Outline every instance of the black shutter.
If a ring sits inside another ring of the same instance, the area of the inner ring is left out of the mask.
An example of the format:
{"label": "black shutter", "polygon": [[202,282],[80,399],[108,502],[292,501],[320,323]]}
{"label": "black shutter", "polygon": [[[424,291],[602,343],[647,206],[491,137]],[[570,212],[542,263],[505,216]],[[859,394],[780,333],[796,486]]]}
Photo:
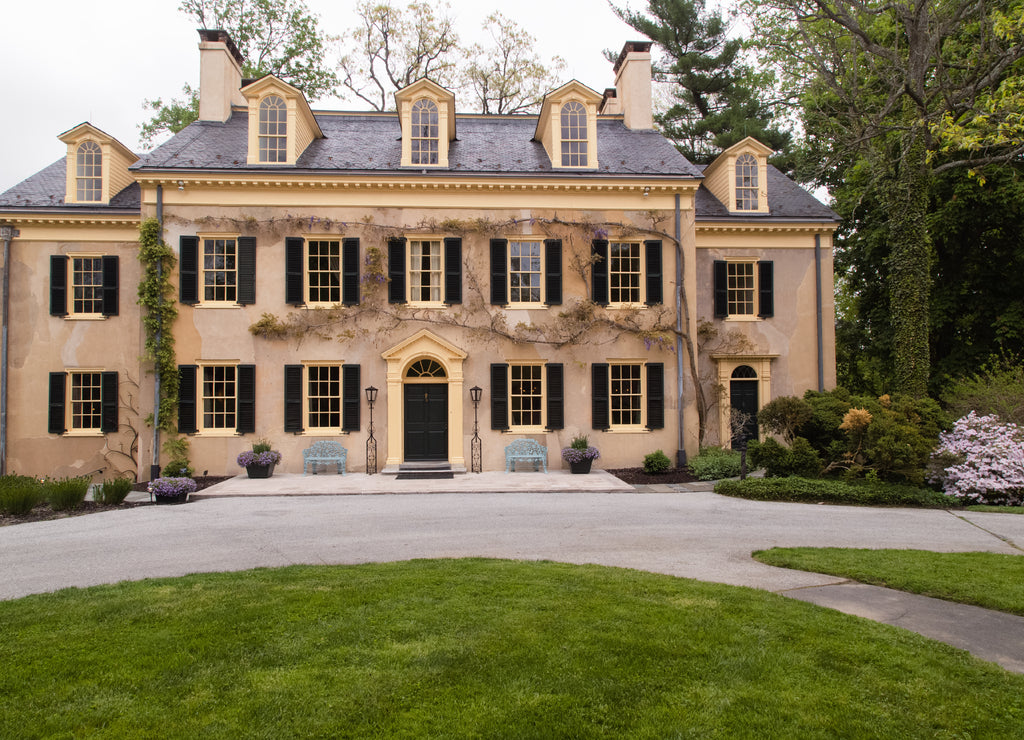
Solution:
{"label": "black shutter", "polygon": [[507,364],[494,363],[490,365],[491,383],[491,428],[495,430],[505,430],[509,429],[508,416],[508,380],[509,372]]}
{"label": "black shutter", "polygon": [[607,240],[593,240],[592,285],[592,299],[595,304],[602,305],[607,305],[609,301],[608,269],[609,245]]}
{"label": "black shutter", "polygon": [[193,433],[197,432],[197,383],[198,365],[179,365],[178,433]]}
{"label": "black shutter", "polygon": [[664,363],[649,363],[646,365],[647,377],[647,429],[664,429]]}
{"label": "black shutter", "polygon": [[605,363],[593,363],[592,368],[592,427],[597,430],[606,430],[610,427],[609,420],[609,365]]}
{"label": "black shutter", "polygon": [[444,303],[449,304],[462,304],[462,238],[444,238],[444,258],[445,294]]}
{"label": "black shutter", "polygon": [[194,236],[181,236],[179,242],[179,299],[182,304],[194,304],[198,302],[199,298],[198,272],[199,268],[199,238]]}
{"label": "black shutter", "polygon": [[343,364],[342,369],[342,430],[348,432],[358,432],[361,426],[360,415],[361,406],[360,399],[361,393],[360,364]]}
{"label": "black shutter", "polygon": [[57,373],[50,373],[49,378],[48,430],[49,434],[62,434],[66,431],[65,420],[65,403],[66,373],[61,372]]}
{"label": "black shutter", "polygon": [[508,303],[507,253],[507,239],[490,239],[491,297],[490,301],[492,305],[504,305]]}
{"label": "black shutter", "polygon": [[237,241],[237,303],[244,305],[250,305],[256,303],[256,288],[255,284],[256,274],[256,237],[239,237]]}
{"label": "black shutter", "polygon": [[714,295],[714,318],[726,318],[728,315],[728,283],[727,262],[716,260],[714,263],[713,275]]}
{"label": "black shutter", "polygon": [[118,372],[102,372],[101,377],[101,431],[105,433],[113,433],[118,431],[119,424],[118,411]]}
{"label": "black shutter", "polygon": [[347,305],[358,305],[360,298],[360,266],[359,249],[360,243],[358,238],[344,238],[342,242],[342,304]]}
{"label": "black shutter", "polygon": [[241,434],[250,433],[255,433],[255,410],[256,392],[255,365],[238,365],[236,372],[236,386],[237,404],[236,431]]}
{"label": "black shutter", "polygon": [[663,264],[662,243],[661,239],[645,241],[646,259],[646,297],[645,304],[650,305],[663,304]]}
{"label": "black shutter", "polygon": [[560,305],[562,301],[562,241],[557,239],[550,239],[544,241],[545,247],[545,303],[549,305]]}
{"label": "black shutter", "polygon": [[68,257],[61,255],[52,255],[50,259],[50,314],[56,316],[67,316],[67,287]]}
{"label": "black shutter", "polygon": [[305,242],[303,238],[295,237],[285,237],[285,302],[290,305],[302,305],[306,302],[303,294],[304,282],[304,276],[303,263]]}
{"label": "black shutter", "polygon": [[389,238],[388,243],[388,266],[389,276],[388,299],[389,303],[406,303],[406,238]]}
{"label": "black shutter", "polygon": [[303,411],[302,407],[303,389],[303,365],[285,365],[284,370],[284,432],[303,432]]}
{"label": "black shutter", "polygon": [[774,313],[773,288],[773,261],[762,261],[758,263],[759,301],[759,317],[772,317]]}
{"label": "black shutter", "polygon": [[564,380],[563,365],[559,363],[550,363],[546,365],[547,397],[547,428],[553,430],[564,428]]}
{"label": "black shutter", "polygon": [[119,256],[103,256],[102,261],[102,281],[103,285],[102,312],[104,316],[115,316],[119,314]]}

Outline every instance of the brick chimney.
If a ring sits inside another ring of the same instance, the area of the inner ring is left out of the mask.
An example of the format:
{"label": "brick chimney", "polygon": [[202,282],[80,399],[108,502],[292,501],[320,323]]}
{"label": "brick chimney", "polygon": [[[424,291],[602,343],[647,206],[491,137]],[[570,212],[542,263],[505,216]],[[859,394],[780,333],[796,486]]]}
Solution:
{"label": "brick chimney", "polygon": [[240,92],[242,77],[241,67],[243,57],[226,31],[218,29],[199,29],[200,41],[200,89],[199,120],[206,121],[226,122],[231,116],[232,104],[246,106],[246,101]]}
{"label": "brick chimney", "polygon": [[651,41],[633,41],[626,42],[614,66],[616,93],[626,126],[632,129],[653,129],[652,92],[651,78],[652,74],[651,50]]}

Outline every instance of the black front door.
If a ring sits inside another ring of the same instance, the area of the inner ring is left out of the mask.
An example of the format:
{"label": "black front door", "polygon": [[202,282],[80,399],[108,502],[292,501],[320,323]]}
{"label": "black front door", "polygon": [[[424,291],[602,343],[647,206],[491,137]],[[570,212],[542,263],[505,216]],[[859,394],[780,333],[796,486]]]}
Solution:
{"label": "black front door", "polygon": [[405,459],[409,461],[448,460],[448,447],[447,443],[448,431],[447,417],[448,413],[448,386],[444,384],[405,384],[404,389],[404,443]]}
{"label": "black front door", "polygon": [[733,449],[739,449],[741,443],[757,438],[758,432],[757,412],[758,408],[758,380],[740,380],[732,379],[730,383],[730,403],[732,411],[731,425],[732,429],[732,445]]}

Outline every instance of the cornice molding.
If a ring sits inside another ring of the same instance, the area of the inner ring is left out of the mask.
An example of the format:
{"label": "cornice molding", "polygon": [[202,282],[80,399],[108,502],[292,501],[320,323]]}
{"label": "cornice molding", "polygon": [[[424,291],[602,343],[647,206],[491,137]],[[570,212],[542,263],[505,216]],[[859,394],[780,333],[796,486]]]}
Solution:
{"label": "cornice molding", "polygon": [[799,233],[812,233],[833,232],[839,228],[839,223],[828,221],[780,222],[767,222],[762,219],[756,222],[742,224],[733,222],[727,223],[718,223],[697,221],[695,227],[697,233],[714,233],[718,234],[739,233],[757,233],[776,232]]}

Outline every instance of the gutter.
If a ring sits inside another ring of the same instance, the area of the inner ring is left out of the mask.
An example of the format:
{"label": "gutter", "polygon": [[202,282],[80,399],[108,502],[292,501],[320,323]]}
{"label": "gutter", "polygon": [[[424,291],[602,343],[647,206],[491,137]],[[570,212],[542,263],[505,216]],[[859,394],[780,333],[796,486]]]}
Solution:
{"label": "gutter", "polygon": [[3,250],[2,311],[0,318],[2,322],[2,339],[0,339],[0,475],[7,475],[6,461],[7,455],[7,424],[9,321],[11,246],[12,237],[21,235],[19,231],[9,224],[4,224],[0,229],[4,245]]}
{"label": "gutter", "polygon": [[685,447],[684,407],[683,398],[684,381],[683,370],[683,346],[681,334],[683,327],[681,292],[683,277],[683,255],[681,241],[681,194],[675,193],[675,224],[676,256],[676,347],[678,424],[677,439],[677,467],[683,467],[687,462]]}
{"label": "gutter", "polygon": [[823,334],[823,308],[821,247],[820,234],[815,234],[815,267],[816,289],[817,347],[818,379],[818,392],[824,392],[824,357]]}
{"label": "gutter", "polygon": [[[161,383],[159,371],[154,373],[153,445],[152,449],[150,471],[150,482],[160,477],[160,407]],[[157,219],[160,226],[160,237],[162,241],[164,219],[163,208],[163,186],[158,183],[156,191],[156,207]],[[162,340],[162,326],[158,329],[155,343],[158,351]],[[158,263],[157,267],[158,277],[162,272],[162,264]],[[160,300],[164,300],[161,295]]]}

